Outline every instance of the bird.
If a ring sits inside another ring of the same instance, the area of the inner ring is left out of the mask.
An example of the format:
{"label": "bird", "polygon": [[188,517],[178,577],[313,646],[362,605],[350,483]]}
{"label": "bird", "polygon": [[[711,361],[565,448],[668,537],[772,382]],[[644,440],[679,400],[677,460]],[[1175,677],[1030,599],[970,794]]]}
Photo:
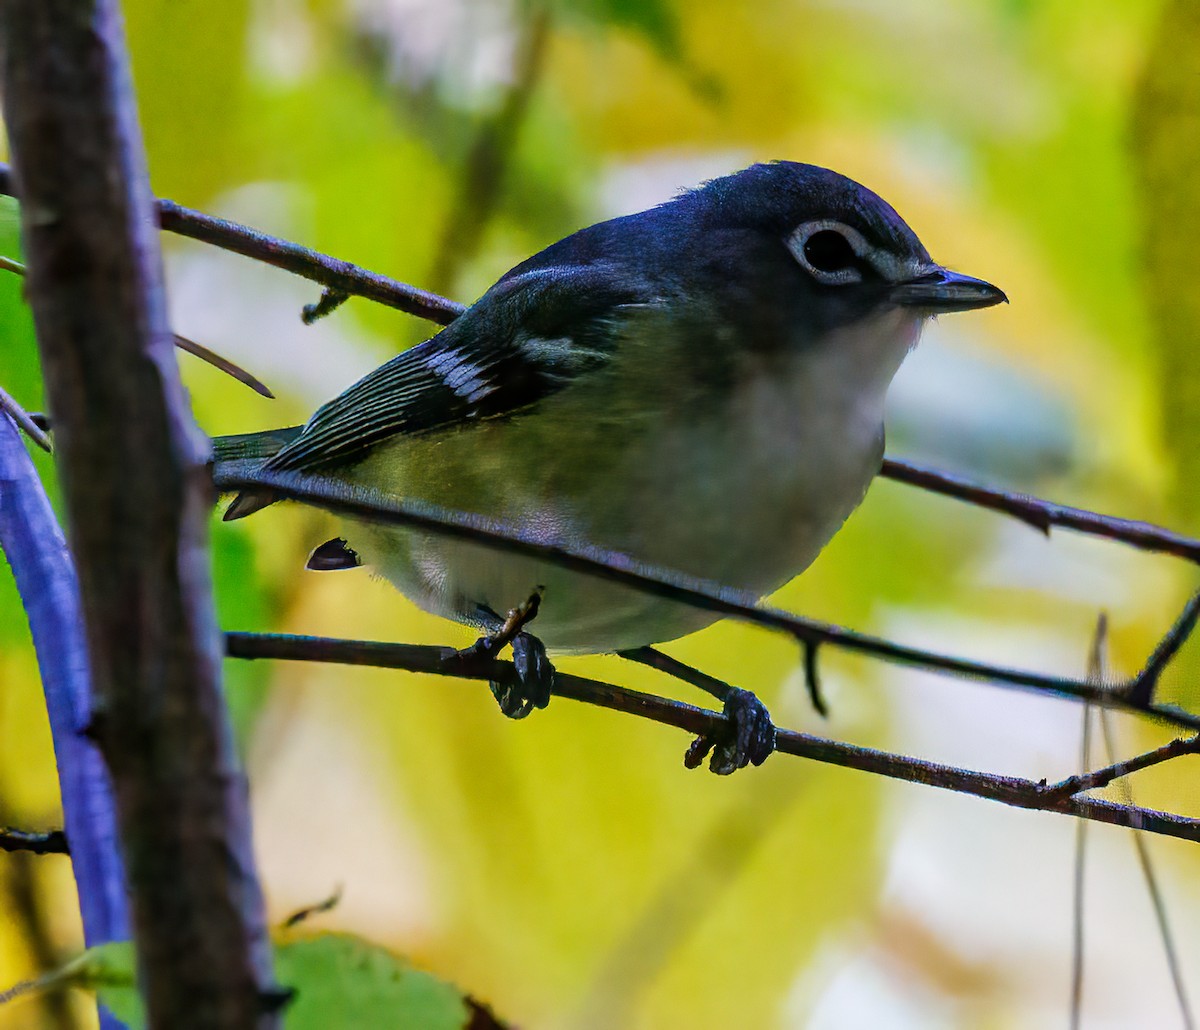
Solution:
{"label": "bird", "polygon": [[[1000,288],[935,263],[915,233],[887,202],[857,181],[817,165],[775,160],[715,178],[647,210],[584,227],[514,266],[446,328],[381,365],[318,409],[304,425],[215,439],[215,467],[309,474],[500,521],[548,543],[601,547],[642,563],[765,597],[805,571],[862,500],[884,456],[884,401],[893,378],[931,317],[1008,302]],[[633,652],[701,630],[720,616],[574,571],[458,538],[350,518],[342,535],[314,548],[307,567],[324,571],[368,565],[423,609],[480,629],[484,648],[525,599],[534,598],[536,635],[522,626],[511,640],[517,675],[513,683],[491,685],[504,714],[518,718],[549,702],[554,672],[549,655]],[[766,758],[775,742],[769,715],[751,693],[730,690],[725,710],[739,730],[713,751],[712,771],[725,773]],[[244,518],[277,500],[268,488],[238,493],[224,517]]]}

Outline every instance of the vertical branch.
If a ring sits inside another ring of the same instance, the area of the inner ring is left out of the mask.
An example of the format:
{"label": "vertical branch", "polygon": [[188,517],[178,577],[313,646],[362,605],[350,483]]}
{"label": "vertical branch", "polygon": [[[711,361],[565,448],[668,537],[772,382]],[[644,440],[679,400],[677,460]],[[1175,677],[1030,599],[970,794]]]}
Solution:
{"label": "vertical branch", "polygon": [[[1135,831],[1131,835],[1158,927],[1184,1030],[1193,1030],[1196,1024],[1191,1010],[1179,955],[1168,917],[1168,908],[1162,892],[1148,845],[1142,834]],[[1110,757],[1116,753],[1112,723],[1105,711],[1101,708],[1099,715],[1106,752]],[[1134,804],[1132,785],[1124,778],[1117,781],[1116,790],[1123,804]]]}
{"label": "vertical branch", "polygon": [[272,1027],[269,944],[252,858],[246,788],[236,761],[220,686],[220,643],[211,598],[206,529],[211,503],[205,440],[192,421],[178,375],[167,321],[155,217],[144,164],[117,0],[0,0],[4,103],[28,260],[28,287],[56,435],[70,538],[76,561],[90,653],[95,709],[90,727],[112,775],[130,892],[140,978],[151,1026],[174,1027]]}
{"label": "vertical branch", "polygon": [[0,545],[10,565],[28,618],[42,678],[59,777],[66,834],[71,846],[85,939],[89,946],[129,937],[122,867],[117,850],[116,824],[107,774],[96,746],[82,734],[88,720],[89,702],[88,660],[76,577],[57,521],[15,425],[0,416]]}
{"label": "vertical branch", "polygon": [[[84,735],[90,712],[90,674],[78,583],[61,529],[15,424],[0,415],[0,548],[10,564],[30,627],[41,677],[57,765],[65,831],[72,844],[71,862],[78,895],[85,942],[88,946],[128,939],[130,932],[123,871],[117,845],[117,831],[110,780],[96,745]],[[105,1028],[120,1026],[103,1010],[100,1025]]]}
{"label": "vertical branch", "polygon": [[[1076,1030],[1081,1026],[1084,991],[1085,957],[1085,906],[1087,839],[1087,820],[1080,820],[1076,827],[1074,858],[1072,912],[1072,966],[1069,1027]],[[1099,616],[1089,652],[1087,667],[1087,680],[1102,688],[1106,681],[1108,618],[1103,610]],[[1082,775],[1091,770],[1091,733],[1092,711],[1090,702],[1083,702],[1079,769]]]}

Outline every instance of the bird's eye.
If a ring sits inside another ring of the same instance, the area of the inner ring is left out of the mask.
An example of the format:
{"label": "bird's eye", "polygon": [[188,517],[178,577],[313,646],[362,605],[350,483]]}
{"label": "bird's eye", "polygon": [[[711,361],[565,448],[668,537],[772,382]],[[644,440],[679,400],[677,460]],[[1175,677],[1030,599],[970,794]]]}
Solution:
{"label": "bird's eye", "polygon": [[834,273],[853,267],[856,255],[850,243],[842,233],[832,229],[826,229],[813,233],[805,242],[803,251],[808,263],[818,272]]}
{"label": "bird's eye", "polygon": [[873,249],[856,229],[837,222],[823,220],[801,224],[785,241],[792,255],[806,272],[819,283],[828,286],[846,285],[861,282],[863,278],[863,261],[867,260]]}

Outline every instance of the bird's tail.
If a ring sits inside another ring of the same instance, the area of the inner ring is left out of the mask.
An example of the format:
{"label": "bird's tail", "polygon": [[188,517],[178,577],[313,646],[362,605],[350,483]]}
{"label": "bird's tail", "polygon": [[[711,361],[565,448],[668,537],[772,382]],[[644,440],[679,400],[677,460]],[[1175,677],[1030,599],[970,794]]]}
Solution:
{"label": "bird's tail", "polygon": [[273,430],[237,435],[217,437],[213,439],[215,460],[219,467],[222,463],[246,459],[263,459],[271,457],[299,435],[302,430],[302,425]]}
{"label": "bird's tail", "polygon": [[[294,426],[274,430],[214,438],[214,482],[218,489],[223,489],[223,484],[261,469],[264,463],[301,433],[303,426]],[[237,493],[223,515],[224,521],[230,521],[250,515],[275,502],[278,498],[271,489],[243,490]]]}

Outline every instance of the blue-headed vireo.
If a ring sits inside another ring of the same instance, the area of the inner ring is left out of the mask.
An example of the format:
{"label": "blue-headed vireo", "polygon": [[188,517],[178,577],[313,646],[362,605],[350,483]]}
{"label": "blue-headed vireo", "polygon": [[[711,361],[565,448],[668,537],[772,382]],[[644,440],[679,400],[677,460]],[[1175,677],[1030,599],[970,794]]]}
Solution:
{"label": "blue-headed vireo", "polygon": [[[811,165],[777,161],[717,179],[648,211],[599,223],[559,241],[510,270],[452,325],[376,369],[319,409],[304,426],[216,440],[216,460],[313,473],[521,526],[549,542],[587,544],[764,596],[805,570],[861,500],[882,458],[884,400],[889,384],[930,315],[992,306],[1007,299],[997,287],[937,266],[908,225],[876,194],[842,175]],[[315,550],[309,567],[371,566],[425,610],[494,631],[498,616],[542,588],[535,638],[520,633],[514,648],[522,687],[499,696],[506,714],[521,715],[548,702],[552,672],[541,645],[563,654],[621,652],[677,638],[712,623],[716,615],[459,539],[352,521],[344,536]],[[242,518],[273,500],[265,491],[239,495],[225,518]]]}

